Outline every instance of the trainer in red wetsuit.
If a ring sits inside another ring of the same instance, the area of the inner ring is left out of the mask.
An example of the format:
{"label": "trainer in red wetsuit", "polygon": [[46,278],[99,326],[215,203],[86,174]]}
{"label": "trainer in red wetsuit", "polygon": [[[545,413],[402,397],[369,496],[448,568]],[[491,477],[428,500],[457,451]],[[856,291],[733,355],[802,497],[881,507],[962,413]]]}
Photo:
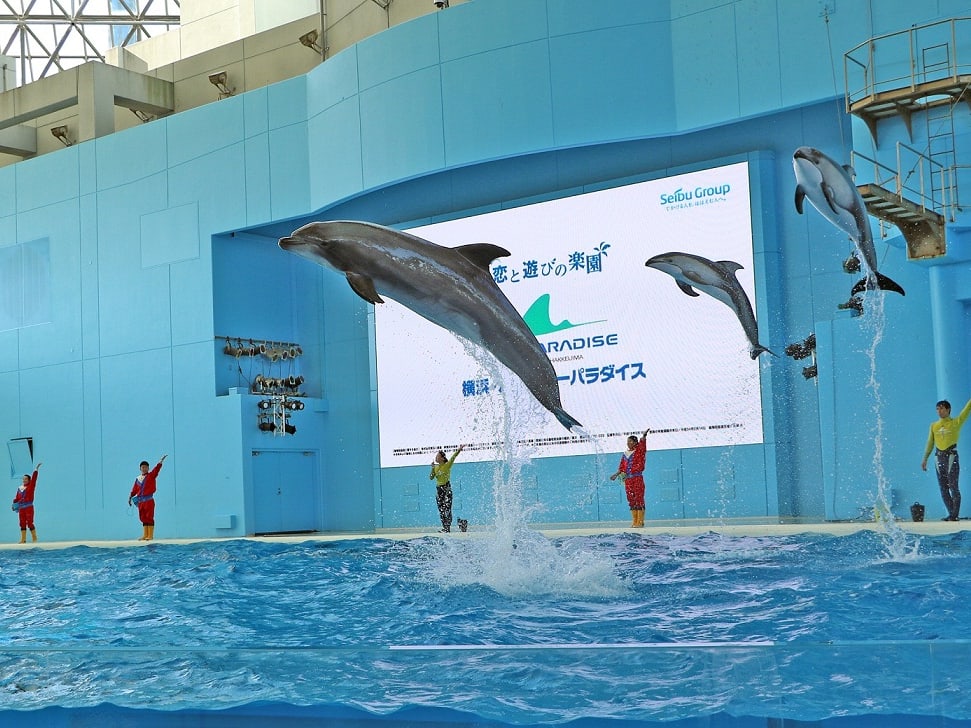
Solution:
{"label": "trainer in red wetsuit", "polygon": [[140,520],[143,526],[143,536],[137,540],[152,540],[154,535],[154,518],[155,506],[154,495],[156,491],[156,480],[167,455],[163,455],[155,466],[150,472],[148,462],[143,460],[140,464],[140,475],[136,477],[129,498],[129,505],[137,504]]}
{"label": "trainer in red wetsuit", "polygon": [[631,528],[640,528],[644,526],[645,506],[645,486],[642,475],[645,467],[646,455],[646,430],[639,441],[634,435],[628,437],[627,444],[627,451],[622,455],[617,472],[610,476],[611,481],[620,477],[624,483],[632,519]]}
{"label": "trainer in red wetsuit", "polygon": [[18,488],[13,501],[12,510],[18,512],[21,534],[20,543],[25,543],[27,529],[31,531],[32,541],[37,542],[37,537],[34,522],[34,508],[33,503],[39,468],[42,464],[38,462],[31,476],[24,475],[22,483]]}

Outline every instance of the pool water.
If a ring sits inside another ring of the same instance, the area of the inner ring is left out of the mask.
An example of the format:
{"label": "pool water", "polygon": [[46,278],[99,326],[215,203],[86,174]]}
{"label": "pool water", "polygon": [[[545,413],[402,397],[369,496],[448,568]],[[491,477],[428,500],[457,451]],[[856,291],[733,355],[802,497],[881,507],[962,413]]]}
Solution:
{"label": "pool water", "polygon": [[284,716],[318,725],[362,725],[380,721],[402,725],[570,725],[763,726],[774,720],[821,721],[823,725],[971,725],[971,702],[965,682],[971,671],[971,539],[965,532],[930,538],[866,531],[850,536],[601,535],[549,539],[530,529],[499,530],[408,540],[368,539],[290,544],[241,540],[125,548],[4,551],[0,557],[0,722],[18,722],[22,711],[36,711],[46,725],[272,725]]}

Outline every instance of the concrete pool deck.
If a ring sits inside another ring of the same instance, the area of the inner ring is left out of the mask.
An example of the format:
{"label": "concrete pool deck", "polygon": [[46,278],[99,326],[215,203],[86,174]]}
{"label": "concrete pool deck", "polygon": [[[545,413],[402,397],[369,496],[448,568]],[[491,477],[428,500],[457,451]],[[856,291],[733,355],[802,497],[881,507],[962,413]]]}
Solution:
{"label": "concrete pool deck", "polygon": [[[530,524],[529,528],[551,538],[629,533],[633,534],[691,536],[707,533],[717,533],[734,536],[781,536],[808,533],[842,536],[862,531],[887,531],[888,524],[881,521],[810,521],[773,518],[750,518],[746,519],[695,519],[672,521],[646,521],[643,528],[632,529],[624,522]],[[381,539],[404,540],[429,537],[462,538],[481,536],[494,532],[492,525],[474,526],[467,532],[454,531],[446,536],[433,527],[418,529],[378,529],[366,532],[318,532],[253,536],[234,536],[222,538],[157,538],[151,541],[119,540],[28,541],[24,544],[14,542],[0,543],[0,550],[35,549],[62,549],[83,546],[94,548],[116,548],[158,544],[173,545],[240,540],[287,543],[322,542],[362,539]],[[971,530],[971,518],[952,522],[933,519],[920,522],[897,520],[892,524],[908,534],[935,536]]]}

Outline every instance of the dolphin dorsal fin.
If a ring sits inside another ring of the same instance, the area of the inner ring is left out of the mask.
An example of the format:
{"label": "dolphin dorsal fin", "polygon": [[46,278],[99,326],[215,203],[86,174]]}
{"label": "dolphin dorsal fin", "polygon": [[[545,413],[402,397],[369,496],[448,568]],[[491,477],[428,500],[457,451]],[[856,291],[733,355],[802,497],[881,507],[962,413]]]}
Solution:
{"label": "dolphin dorsal fin", "polygon": [[855,181],[856,174],[855,170],[852,166],[848,164],[842,165],[844,171],[849,175],[850,179]]}
{"label": "dolphin dorsal fin", "polygon": [[384,303],[383,299],[379,295],[376,290],[373,281],[369,276],[359,273],[347,272],[345,275],[347,280],[353,291],[363,299],[371,304]]}
{"label": "dolphin dorsal fin", "polygon": [[734,261],[726,260],[721,261],[717,261],[716,265],[717,265],[726,271],[733,274],[737,271],[743,269],[742,265]]}
{"label": "dolphin dorsal fin", "polygon": [[698,297],[700,294],[693,289],[690,285],[681,281],[676,281],[677,285],[681,291],[690,296],[694,297]]}
{"label": "dolphin dorsal fin", "polygon": [[509,251],[497,245],[489,243],[474,243],[455,247],[454,250],[459,253],[475,265],[489,272],[490,263],[497,258],[511,256]]}

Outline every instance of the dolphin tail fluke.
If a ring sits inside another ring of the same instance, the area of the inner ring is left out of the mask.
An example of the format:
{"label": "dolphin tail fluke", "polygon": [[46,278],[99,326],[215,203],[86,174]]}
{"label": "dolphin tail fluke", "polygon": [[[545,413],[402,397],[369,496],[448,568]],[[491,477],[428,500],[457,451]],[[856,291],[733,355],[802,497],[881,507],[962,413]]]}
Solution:
{"label": "dolphin tail fluke", "polygon": [[558,420],[566,429],[570,430],[574,427],[582,427],[582,425],[564,410],[560,407],[555,407],[552,412]]}
{"label": "dolphin tail fluke", "polygon": [[861,292],[875,288],[886,291],[890,291],[905,295],[904,289],[894,281],[888,277],[880,273],[875,273],[876,283],[875,287],[869,278],[862,279],[856,283],[851,292],[854,296]]}
{"label": "dolphin tail fluke", "polygon": [[877,272],[877,278],[878,288],[882,290],[887,290],[895,292],[905,296],[905,291],[901,286],[891,279]]}
{"label": "dolphin tail fluke", "polygon": [[757,359],[760,354],[764,353],[768,353],[773,356],[778,357],[779,356],[768,348],[758,344],[750,350],[750,355],[753,360]]}

